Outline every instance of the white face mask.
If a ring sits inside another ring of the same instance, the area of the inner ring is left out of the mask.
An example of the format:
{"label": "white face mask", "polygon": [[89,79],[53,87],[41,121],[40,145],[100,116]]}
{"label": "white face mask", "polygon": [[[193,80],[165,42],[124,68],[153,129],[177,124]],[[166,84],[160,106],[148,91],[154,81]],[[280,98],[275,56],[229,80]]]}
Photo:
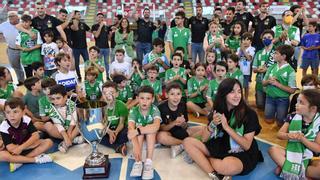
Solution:
{"label": "white face mask", "polygon": [[303,90],[311,89],[315,89],[315,86],[313,85],[310,86],[310,85],[306,86],[303,86]]}

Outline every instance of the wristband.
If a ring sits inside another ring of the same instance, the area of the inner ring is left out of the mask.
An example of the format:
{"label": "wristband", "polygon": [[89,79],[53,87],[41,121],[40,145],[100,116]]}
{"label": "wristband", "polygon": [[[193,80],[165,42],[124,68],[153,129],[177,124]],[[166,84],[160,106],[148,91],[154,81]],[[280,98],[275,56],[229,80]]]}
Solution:
{"label": "wristband", "polygon": [[141,131],[140,128],[137,128],[138,135],[141,135]]}

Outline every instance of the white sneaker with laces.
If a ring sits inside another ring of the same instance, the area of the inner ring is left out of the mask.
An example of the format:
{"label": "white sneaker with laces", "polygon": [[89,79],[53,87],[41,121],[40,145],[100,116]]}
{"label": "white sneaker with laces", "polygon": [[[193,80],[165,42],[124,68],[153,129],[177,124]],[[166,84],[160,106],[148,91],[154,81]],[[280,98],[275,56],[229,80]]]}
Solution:
{"label": "white sneaker with laces", "polygon": [[135,162],[133,165],[130,175],[130,177],[140,177],[142,173],[143,167],[143,165],[141,161],[139,162]]}
{"label": "white sneaker with laces", "polygon": [[154,169],[152,165],[152,163],[145,163],[143,170],[142,179],[146,180],[151,179],[153,179],[154,175]]}
{"label": "white sneaker with laces", "polygon": [[10,172],[13,172],[19,168],[24,164],[21,163],[9,163],[9,168]]}
{"label": "white sneaker with laces", "polygon": [[186,151],[183,152],[183,157],[184,161],[188,163],[188,164],[192,164],[194,162],[192,158],[190,157]]}
{"label": "white sneaker with laces", "polygon": [[184,149],[182,144],[178,145],[175,145],[171,146],[171,158],[175,158],[177,156],[181,153],[182,153],[182,152]]}
{"label": "white sneaker with laces", "polygon": [[35,157],[35,162],[38,164],[48,163],[53,161],[53,160],[50,155],[46,154],[41,154]]}
{"label": "white sneaker with laces", "polygon": [[85,140],[84,139],[81,135],[76,137],[75,137],[72,142],[74,144],[80,144],[84,143]]}

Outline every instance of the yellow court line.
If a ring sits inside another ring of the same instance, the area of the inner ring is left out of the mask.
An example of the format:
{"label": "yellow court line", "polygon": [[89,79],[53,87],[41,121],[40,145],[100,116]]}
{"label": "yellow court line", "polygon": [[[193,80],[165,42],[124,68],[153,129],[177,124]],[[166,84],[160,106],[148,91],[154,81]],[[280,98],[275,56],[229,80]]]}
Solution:
{"label": "yellow court line", "polygon": [[120,172],[120,176],[119,180],[126,180],[126,177],[128,165],[128,157],[123,157],[122,160],[121,168]]}

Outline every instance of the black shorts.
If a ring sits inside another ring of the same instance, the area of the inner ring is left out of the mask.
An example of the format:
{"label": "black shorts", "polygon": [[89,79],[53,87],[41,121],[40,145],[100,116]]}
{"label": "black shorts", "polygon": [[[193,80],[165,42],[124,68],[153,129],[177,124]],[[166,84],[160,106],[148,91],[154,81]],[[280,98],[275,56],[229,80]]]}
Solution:
{"label": "black shorts", "polygon": [[185,131],[187,130],[179,126],[175,126],[173,127],[169,130],[169,131],[173,137],[178,139],[182,140],[188,137],[189,135],[187,131]]}
{"label": "black shorts", "polygon": [[193,103],[195,104],[201,108],[205,108],[206,107],[206,103],[205,102],[203,103]]}

